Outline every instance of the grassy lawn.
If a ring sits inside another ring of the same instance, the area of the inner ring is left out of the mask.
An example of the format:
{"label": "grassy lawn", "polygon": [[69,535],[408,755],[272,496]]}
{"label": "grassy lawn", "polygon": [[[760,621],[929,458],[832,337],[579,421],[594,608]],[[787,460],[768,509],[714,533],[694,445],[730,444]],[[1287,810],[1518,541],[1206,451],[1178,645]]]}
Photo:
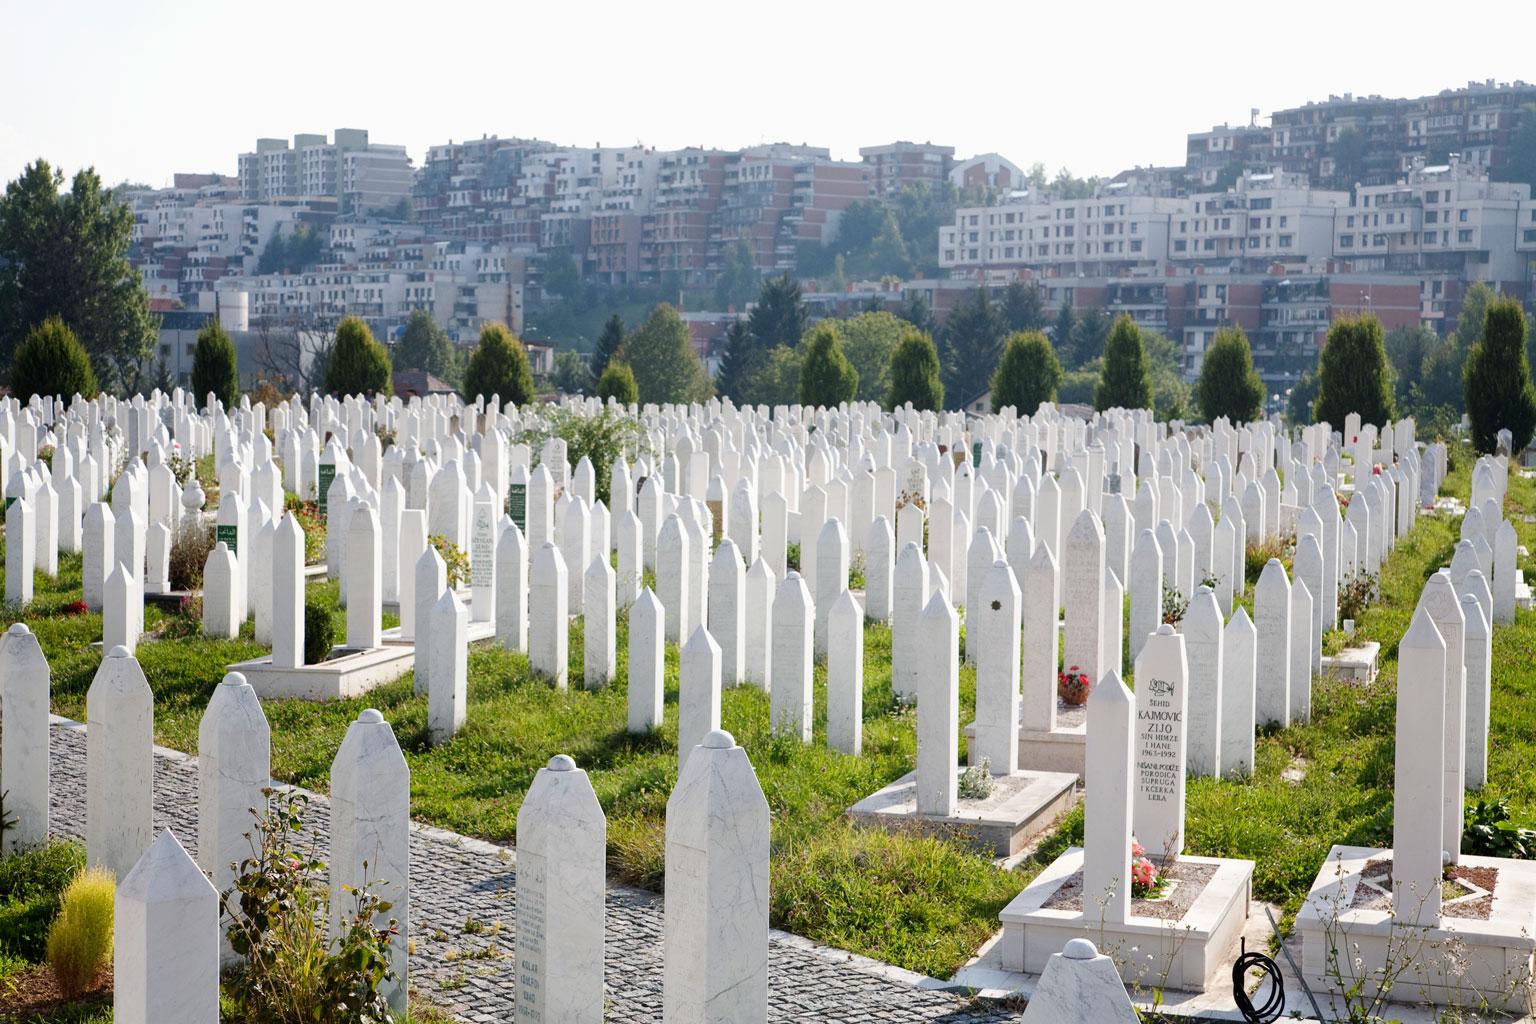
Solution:
{"label": "grassy lawn", "polygon": [[[816,743],[808,746],[768,735],[768,698],[751,687],[725,691],[721,719],[750,755],[773,812],[772,918],[776,927],[938,977],[952,974],[996,928],[996,914],[1062,847],[1081,838],[1080,809],[1019,872],[1006,872],[951,843],[853,828],[842,817],[847,807],[910,769],[915,759],[914,713],[895,704],[890,688],[890,629],[869,625],[865,637],[864,754],[856,758],[829,751],[822,742],[826,708],[823,670],[817,668]],[[589,772],[609,820],[609,869],[619,879],[655,889],[662,887],[665,803],[676,778],[677,649],[667,648],[667,725],[650,736],[626,734],[626,627],[620,617],[617,680],[605,690],[557,692],[531,674],[526,657],[482,644],[470,649],[469,719],[451,743],[432,749],[425,738],[426,700],[413,695],[409,677],[353,701],[322,705],[299,701],[267,701],[276,777],[325,791],[331,760],[349,721],[364,707],[379,707],[394,726],[411,765],[413,814],[425,822],[498,841],[514,841],[517,808],[535,772],[555,753],[570,753]],[[1391,833],[1396,647],[1427,574],[1448,561],[1458,531],[1455,520],[1426,516],[1396,549],[1382,578],[1383,600],[1358,623],[1359,633],[1383,643],[1380,680],[1369,688],[1317,684],[1313,722],[1261,737],[1250,783],[1193,780],[1188,788],[1188,852],[1255,859],[1255,896],[1296,909],[1333,843],[1387,845]],[[150,612],[148,629],[163,638],[140,646],[139,656],[156,694],[156,738],[167,746],[194,752],[199,716],[226,663],[258,654],[247,627],[240,641],[200,639],[195,624]],[[1509,797],[1521,817],[1536,814],[1536,673],[1529,668],[1536,643],[1536,615],[1522,612],[1516,624],[1496,632],[1490,794]],[[100,616],[58,617],[57,608],[79,596],[79,561],[75,557],[55,583],[38,577],[38,602],[24,616],[41,639],[53,667],[55,710],[82,718],[85,692],[100,657],[87,643],[100,635]],[[1536,530],[1515,514],[1536,506],[1536,484],[1511,476],[1510,507],[1523,542],[1536,548]],[[962,668],[962,721],[969,721],[974,707],[974,673]],[[575,620],[570,637],[572,679],[581,678],[581,623]],[[335,603],[335,584],[311,584],[309,598]],[[1470,480],[1464,464],[1446,486],[1465,496]],[[1298,784],[1280,775],[1294,765],[1306,772]]]}

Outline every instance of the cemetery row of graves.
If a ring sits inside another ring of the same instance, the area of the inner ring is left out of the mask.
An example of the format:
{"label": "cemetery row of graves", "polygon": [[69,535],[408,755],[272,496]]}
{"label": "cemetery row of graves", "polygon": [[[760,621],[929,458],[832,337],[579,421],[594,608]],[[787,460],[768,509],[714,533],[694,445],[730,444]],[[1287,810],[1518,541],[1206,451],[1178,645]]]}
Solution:
{"label": "cemetery row of graves", "polygon": [[[661,891],[679,864],[670,804],[701,751],[744,803],[732,861],[757,870],[754,791],[765,799],[762,919],[797,934],[926,974],[953,977],[1001,925],[1003,966],[1031,976],[1095,915],[1094,938],[1121,962],[1173,944],[1158,985],[1200,991],[1219,970],[1252,899],[1280,904],[1287,929],[1312,920],[1303,904],[1336,848],[1390,848],[1405,826],[1399,647],[1448,649],[1442,615],[1457,615],[1455,672],[1414,655],[1415,696],[1459,687],[1466,710],[1413,738],[1447,737],[1430,829],[1454,860],[1461,850],[1463,789],[1507,800],[1517,819],[1536,810],[1527,669],[1533,638],[1516,548],[1531,542],[1536,490],[1507,463],[1414,441],[1412,424],[1307,428],[1288,438],[1274,423],[1170,432],[1142,415],[1113,412],[1086,424],[1054,413],[974,419],[866,411],[645,410],[635,446],[601,470],[543,435],[538,411],[324,399],[201,413],[182,397],[0,410],[0,450],[6,469],[6,618],[26,625],[48,667],[51,710],[98,726],[85,695],[128,662],[153,696],[142,712],[156,743],[199,754],[227,671],[266,719],[272,778],[358,800],[357,781],[335,773],[361,727],[387,724],[402,754],[398,806],[416,820],[519,847],[536,779],[589,780],[604,826],[583,811],[542,823],[541,837],[603,847],[597,874]],[[1169,925],[1140,923],[1171,882],[1188,894],[1231,892],[1226,915],[1171,941]],[[200,587],[180,594],[172,567],[185,538],[206,535]],[[145,849],[169,864],[165,843],[130,831],[110,859],[121,881]],[[552,978],[580,974],[581,942],[545,942]],[[1321,669],[1377,643],[1364,679]],[[702,939],[713,907],[707,894],[678,908]],[[37,843],[35,809],[10,801],[23,820],[6,845]],[[1128,850],[1138,840],[1162,888],[1148,891]],[[1397,907],[1399,924],[1430,927],[1426,909]],[[305,652],[317,630],[337,643],[319,659]],[[757,954],[724,942],[718,956],[750,963]],[[1087,680],[1086,701],[1065,699],[1075,679]],[[586,417],[634,416],[588,403]],[[738,1019],[756,1019],[752,984]]]}

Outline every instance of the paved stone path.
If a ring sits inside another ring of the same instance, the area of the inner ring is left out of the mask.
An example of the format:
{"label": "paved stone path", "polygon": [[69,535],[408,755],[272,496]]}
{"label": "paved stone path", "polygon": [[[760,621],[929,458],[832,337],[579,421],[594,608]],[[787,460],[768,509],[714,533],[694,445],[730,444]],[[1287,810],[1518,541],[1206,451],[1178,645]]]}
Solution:
{"label": "paved stone path", "polygon": [[[410,982],[419,995],[468,1022],[509,1022],[514,1015],[515,859],[512,850],[423,826],[412,826]],[[999,1024],[1020,1019],[1018,1015],[934,989],[929,979],[775,932],[770,949],[770,1021],[827,1024]],[[609,1022],[660,1022],[662,1007],[662,901],[656,895],[625,887],[608,888],[606,972]],[[51,830],[78,838],[84,831],[86,742],[83,726],[56,721],[52,731]],[[155,764],[155,828],[171,827],[195,856],[198,775],[194,758],[157,748]],[[324,797],[315,796],[311,831],[325,842],[330,811]]]}

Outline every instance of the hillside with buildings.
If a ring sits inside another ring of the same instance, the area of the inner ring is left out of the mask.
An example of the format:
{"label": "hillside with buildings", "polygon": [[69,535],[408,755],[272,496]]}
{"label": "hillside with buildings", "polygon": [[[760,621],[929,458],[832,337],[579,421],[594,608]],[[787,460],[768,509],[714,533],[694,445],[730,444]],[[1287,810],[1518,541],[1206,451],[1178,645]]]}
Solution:
{"label": "hillside with buildings", "polygon": [[1270,121],[1189,133],[1183,166],[1131,169],[1108,179],[1050,178],[994,153],[959,158],[952,146],[902,141],[862,147],[857,161],[837,160],[823,146],[774,144],[735,150],[581,146],[498,136],[433,145],[416,167],[403,146],[374,143],[362,129],[262,140],[236,158],[237,175],[177,175],[171,188],[119,190],[135,216],[133,257],[166,333],[156,357],[185,380],[190,352],[178,337],[215,311],[235,330],[246,372],[276,369],[271,334],[325,333],[346,312],[362,316],[382,339],[397,337],[413,309],[427,309],[455,343],[469,344],[486,322],[503,321],[531,341],[541,370],[552,369],[554,348],[590,348],[603,317],[665,300],[680,305],[707,359],[766,277],[787,273],[803,281],[813,316],[926,300],[940,321],[963,295],[980,285],[1038,283],[1051,316],[1064,305],[1130,313],[1140,325],[1173,338],[1191,379],[1219,326],[1242,326],[1270,389],[1281,392],[1313,365],[1328,324],[1341,313],[1370,309],[1389,327],[1426,325],[1444,333],[1476,281],[1529,302],[1536,254],[1536,85],[1485,82],[1416,99],[1344,96],[1270,114]]}

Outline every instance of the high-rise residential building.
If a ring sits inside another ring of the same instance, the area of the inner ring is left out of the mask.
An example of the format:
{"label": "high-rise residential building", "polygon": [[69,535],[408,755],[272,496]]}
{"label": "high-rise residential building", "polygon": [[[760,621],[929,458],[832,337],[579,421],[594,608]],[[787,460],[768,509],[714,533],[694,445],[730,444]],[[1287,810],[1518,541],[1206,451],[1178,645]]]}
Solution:
{"label": "high-rise residential building", "polygon": [[321,134],[296,134],[291,141],[274,138],[257,139],[256,150],[238,155],[238,174],[242,199],[248,202],[270,202],[323,196],[336,199],[345,212],[392,209],[411,197],[412,165],[404,147],[370,143],[366,129],[336,129],[332,140]]}
{"label": "high-rise residential building", "polygon": [[898,194],[909,185],[925,186],[936,192],[942,188],[948,178],[953,165],[955,151],[954,147],[904,141],[897,141],[890,144],[860,148],[859,153],[863,163],[870,168],[875,195],[888,198]]}

